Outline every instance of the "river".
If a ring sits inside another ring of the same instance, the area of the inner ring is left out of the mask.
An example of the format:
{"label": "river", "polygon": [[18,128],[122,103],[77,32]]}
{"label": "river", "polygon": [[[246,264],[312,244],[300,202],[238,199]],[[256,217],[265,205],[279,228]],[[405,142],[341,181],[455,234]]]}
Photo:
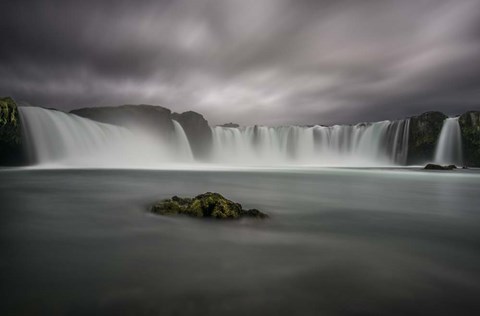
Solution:
{"label": "river", "polygon": [[[0,170],[0,315],[426,315],[471,315],[480,313],[480,172],[476,170],[457,170],[450,172],[425,171],[417,169],[354,169],[328,168],[208,170],[145,170],[71,169],[46,170],[9,168]],[[148,212],[149,205],[157,200],[175,195],[192,196],[207,191],[219,192],[247,208],[257,208],[271,215],[267,220],[214,221],[180,217],[161,217]]]}

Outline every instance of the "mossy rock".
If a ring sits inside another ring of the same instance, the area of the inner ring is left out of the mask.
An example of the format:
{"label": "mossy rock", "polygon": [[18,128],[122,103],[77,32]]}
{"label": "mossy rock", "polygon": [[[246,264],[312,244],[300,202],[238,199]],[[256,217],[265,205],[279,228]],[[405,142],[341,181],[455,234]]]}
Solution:
{"label": "mossy rock", "polygon": [[0,98],[0,165],[16,165],[21,164],[24,162],[21,132],[21,126],[19,114],[17,106],[14,100],[9,97]]}
{"label": "mossy rock", "polygon": [[464,160],[466,165],[472,167],[480,167],[480,111],[471,111],[467,112],[460,116],[459,121],[461,132],[462,138],[462,142],[464,154]]}
{"label": "mossy rock", "polygon": [[227,199],[218,193],[206,192],[208,193],[201,194],[193,198],[183,198],[175,196],[170,199],[163,200],[153,205],[151,211],[156,214],[163,215],[186,215],[194,217],[221,219],[238,219],[242,217],[265,218],[269,216],[256,209],[244,210],[240,204]]}

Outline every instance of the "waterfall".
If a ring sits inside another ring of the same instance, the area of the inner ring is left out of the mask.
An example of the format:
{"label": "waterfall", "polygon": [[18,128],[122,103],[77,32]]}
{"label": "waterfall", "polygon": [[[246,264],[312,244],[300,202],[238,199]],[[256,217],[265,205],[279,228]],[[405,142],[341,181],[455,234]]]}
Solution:
{"label": "waterfall", "polygon": [[438,141],[435,152],[435,162],[439,164],[448,164],[463,165],[462,143],[460,126],[459,124],[458,117],[454,118],[449,118],[445,119]]}
{"label": "waterfall", "polygon": [[344,125],[303,127],[295,126],[272,127],[254,126],[240,128],[212,127],[213,141],[212,161],[220,163],[263,165],[286,164],[324,165],[339,166],[376,166],[405,165],[408,152],[409,119],[397,121],[385,121],[373,123],[364,123],[351,126]]}
{"label": "waterfall", "polygon": [[174,141],[176,145],[177,151],[177,159],[179,158],[184,161],[193,161],[193,156],[187,136],[185,132],[180,123],[179,124],[176,120],[172,120],[174,125],[174,134],[175,138]]}
{"label": "waterfall", "polygon": [[24,130],[33,158],[38,164],[75,166],[102,167],[122,167],[126,166],[145,167],[152,167],[164,162],[190,162],[193,158],[187,138],[180,124],[174,121],[174,127],[173,138],[168,135],[155,135],[140,129],[134,130],[114,125],[101,123],[72,114],[36,107],[18,107],[24,126]]}
{"label": "waterfall", "polygon": [[[408,151],[409,121],[410,120],[387,121],[351,125],[319,126],[286,126],[276,127],[254,126],[237,128],[223,127],[212,127],[212,146],[208,162],[218,164],[256,166],[294,165],[337,166],[384,166],[405,165]],[[180,123],[174,120],[171,134],[167,135],[130,126],[127,128],[95,121],[72,114],[36,107],[20,107],[19,109],[25,131],[25,138],[34,159],[38,164],[83,167],[134,167],[155,168],[182,163],[195,163],[187,136]]]}

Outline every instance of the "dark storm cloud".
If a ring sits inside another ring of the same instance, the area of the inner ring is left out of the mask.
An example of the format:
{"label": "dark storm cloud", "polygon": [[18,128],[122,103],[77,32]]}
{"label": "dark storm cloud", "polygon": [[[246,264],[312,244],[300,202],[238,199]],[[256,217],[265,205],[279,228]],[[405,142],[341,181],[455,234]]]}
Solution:
{"label": "dark storm cloud", "polygon": [[235,121],[245,124],[259,123],[268,124],[296,123],[300,124],[350,122],[398,118],[434,109],[456,114],[468,109],[480,109],[480,1],[322,1],[276,0],[212,1],[187,1],[1,1],[0,8],[3,13],[0,23],[0,95],[10,95],[33,104],[69,110],[76,107],[141,103],[161,104],[177,112],[191,109],[204,113],[212,123]]}

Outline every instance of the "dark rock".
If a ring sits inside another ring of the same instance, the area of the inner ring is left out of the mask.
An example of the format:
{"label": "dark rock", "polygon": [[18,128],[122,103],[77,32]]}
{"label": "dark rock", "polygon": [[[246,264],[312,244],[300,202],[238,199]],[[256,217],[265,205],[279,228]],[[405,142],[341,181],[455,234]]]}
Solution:
{"label": "dark rock", "polygon": [[432,163],[425,165],[424,169],[429,170],[451,170],[456,169],[458,168],[454,165],[446,165],[444,166],[436,164],[430,164]]}
{"label": "dark rock", "polygon": [[20,165],[25,163],[25,156],[22,143],[22,133],[21,122],[17,106],[14,100],[9,97],[0,98],[0,165]]}
{"label": "dark rock", "polygon": [[206,119],[200,114],[192,111],[188,111],[180,114],[174,112],[170,117],[180,123],[185,132],[190,144],[192,151],[194,155],[197,159],[203,160],[209,157],[211,150],[212,143],[213,139],[211,130]]}
{"label": "dark rock", "polygon": [[192,111],[188,111],[183,113],[173,113],[168,109],[160,106],[148,105],[125,105],[116,107],[95,107],[72,110],[71,113],[100,122],[133,128],[141,128],[162,135],[166,138],[171,137],[174,130],[173,120],[177,121],[183,128],[188,139],[195,158],[199,159],[203,159],[208,157],[212,143],[212,134],[207,120],[200,114]]}
{"label": "dark rock", "polygon": [[465,165],[473,167],[480,167],[480,111],[471,111],[465,113],[459,117],[459,123],[461,131],[462,136],[462,140],[464,155],[464,161]]}
{"label": "dark rock", "polygon": [[235,123],[229,122],[231,123],[226,123],[222,125],[218,125],[219,127],[234,128],[239,128],[240,126],[240,125]]}
{"label": "dark rock", "polygon": [[253,132],[252,143],[256,146],[260,145],[259,144],[260,136],[259,129],[258,125],[254,125]]}
{"label": "dark rock", "polygon": [[268,214],[267,216],[266,214],[261,212],[257,209],[250,209],[246,211],[245,212],[245,216],[257,218],[268,218]]}
{"label": "dark rock", "polygon": [[152,206],[151,211],[154,213],[161,215],[174,215],[181,214],[196,217],[200,217],[220,219],[238,219],[242,217],[267,218],[269,216],[256,209],[244,210],[240,204],[227,199],[218,193],[207,192],[199,195],[194,198],[182,198],[175,196],[170,199],[166,199],[159,202]]}
{"label": "dark rock", "polygon": [[147,105],[125,105],[113,107],[100,107],[84,108],[73,110],[70,113],[74,114],[97,121],[136,129],[140,128],[151,132],[159,134],[167,138],[171,136],[174,130],[174,125],[170,118],[171,114],[170,110],[161,106]]}
{"label": "dark rock", "polygon": [[410,118],[409,143],[407,164],[422,164],[433,159],[433,157],[437,143],[444,121],[447,117],[446,115],[440,112],[427,112],[417,116]]}

